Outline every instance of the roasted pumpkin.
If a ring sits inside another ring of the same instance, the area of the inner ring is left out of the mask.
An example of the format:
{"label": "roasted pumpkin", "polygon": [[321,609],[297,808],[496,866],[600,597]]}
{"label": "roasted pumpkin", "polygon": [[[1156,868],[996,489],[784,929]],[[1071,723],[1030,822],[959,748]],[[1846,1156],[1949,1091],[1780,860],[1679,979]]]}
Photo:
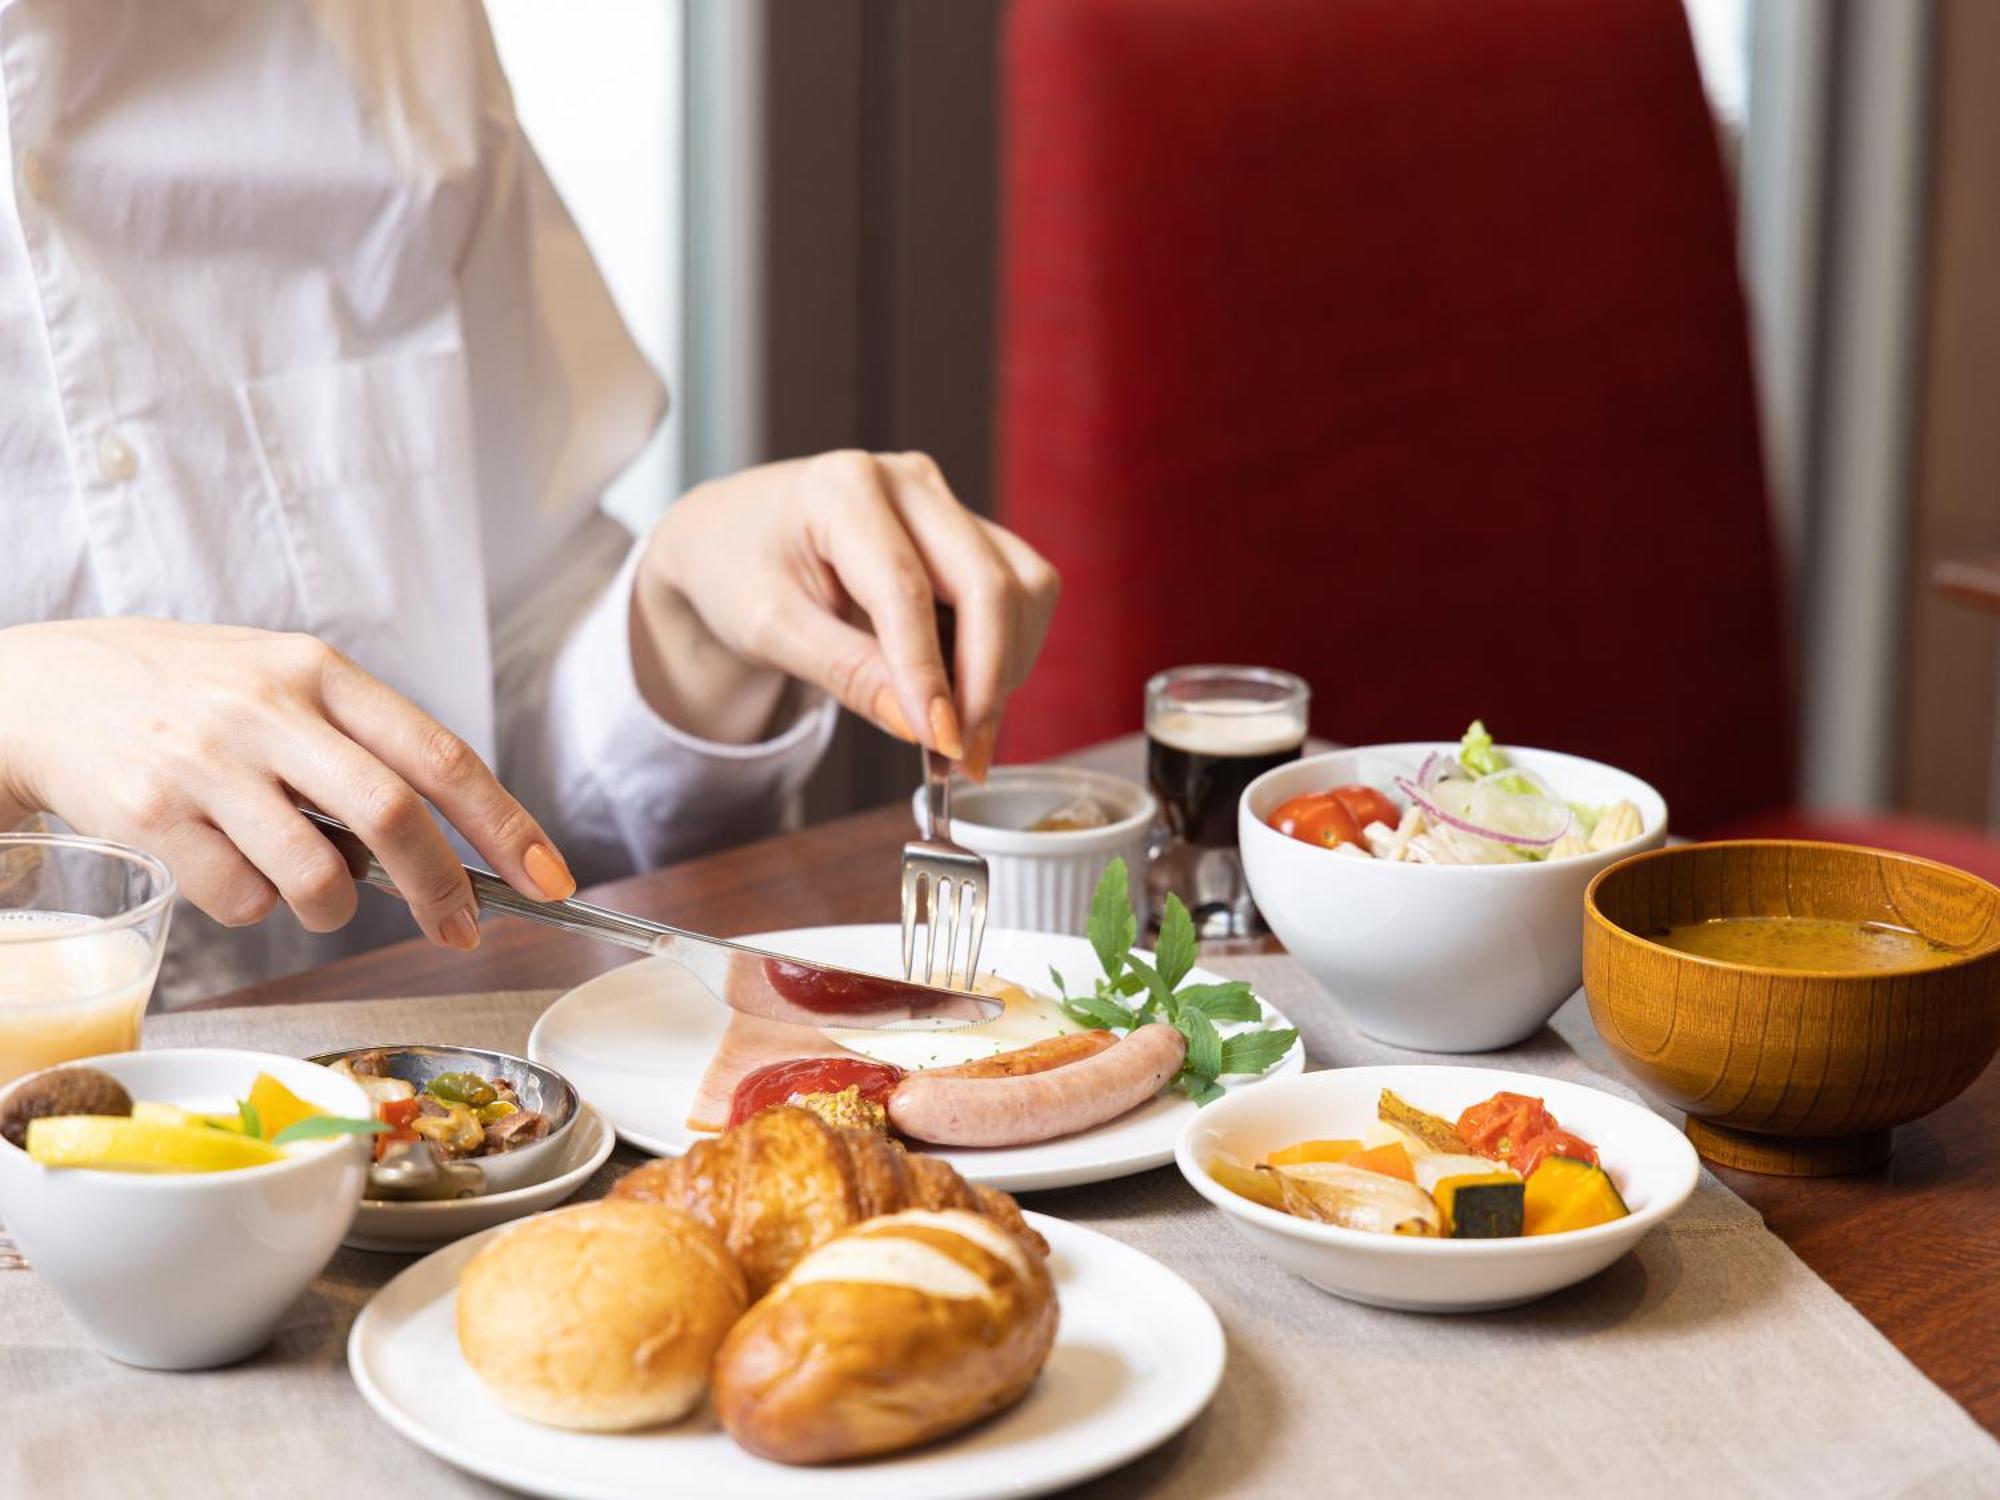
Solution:
{"label": "roasted pumpkin", "polygon": [[1564,1156],[1544,1156],[1525,1183],[1523,1232],[1528,1235],[1552,1234],[1596,1226],[1627,1216],[1629,1210],[1603,1167]]}
{"label": "roasted pumpkin", "polygon": [[1411,1154],[1401,1141],[1354,1152],[1343,1159],[1348,1166],[1392,1177],[1414,1184],[1416,1180]]}
{"label": "roasted pumpkin", "polygon": [[1443,1177],[1430,1190],[1442,1217],[1442,1234],[1449,1238],[1494,1238],[1517,1237],[1523,1233],[1526,1194],[1522,1180],[1509,1170]]}
{"label": "roasted pumpkin", "polygon": [[1357,1139],[1302,1141],[1269,1153],[1265,1159],[1266,1164],[1273,1166],[1296,1165],[1309,1162],[1341,1162],[1361,1151],[1362,1143]]}

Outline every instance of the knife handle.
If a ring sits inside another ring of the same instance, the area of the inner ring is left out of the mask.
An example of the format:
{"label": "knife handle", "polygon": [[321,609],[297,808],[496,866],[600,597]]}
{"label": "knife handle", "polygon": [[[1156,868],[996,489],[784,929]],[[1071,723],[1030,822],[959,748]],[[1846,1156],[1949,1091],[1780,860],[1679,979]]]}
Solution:
{"label": "knife handle", "polygon": [[[480,911],[495,911],[604,940],[644,952],[658,951],[664,940],[681,936],[680,930],[571,899],[544,901],[522,895],[498,876],[477,866],[464,866]],[[354,879],[399,895],[396,885],[365,843],[345,823],[315,811],[301,808],[302,815],[315,825],[342,857]]]}

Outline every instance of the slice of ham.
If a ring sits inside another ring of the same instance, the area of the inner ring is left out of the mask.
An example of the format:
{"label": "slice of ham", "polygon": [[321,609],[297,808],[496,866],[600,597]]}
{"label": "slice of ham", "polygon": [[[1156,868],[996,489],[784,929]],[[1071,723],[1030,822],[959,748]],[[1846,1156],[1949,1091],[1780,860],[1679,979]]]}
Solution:
{"label": "slice of ham", "polygon": [[831,1041],[816,1028],[734,1012],[696,1091],[686,1123],[693,1130],[720,1132],[726,1127],[737,1086],[747,1074],[763,1067],[796,1059],[822,1057],[860,1058],[858,1054]]}

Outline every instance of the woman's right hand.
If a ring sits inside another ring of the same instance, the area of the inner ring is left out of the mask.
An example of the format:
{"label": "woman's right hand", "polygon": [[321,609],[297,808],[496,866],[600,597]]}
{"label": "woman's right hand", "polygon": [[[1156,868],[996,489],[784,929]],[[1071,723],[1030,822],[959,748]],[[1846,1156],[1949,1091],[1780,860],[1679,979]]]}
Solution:
{"label": "woman's right hand", "polygon": [[0,829],[34,809],[53,812],[78,831],[145,848],[168,864],[188,900],[226,926],[259,922],[282,898],[308,930],[329,931],[346,923],[356,910],[356,889],[342,858],[297,810],[302,801],[352,826],[391,875],[426,937],[463,950],[478,945],[476,906],[462,866],[423,801],[429,801],[513,887],[540,900],[568,896],[576,885],[549,838],[464,741],[336,650],[311,636],[149,619],[99,619],[20,625],[0,633]]}

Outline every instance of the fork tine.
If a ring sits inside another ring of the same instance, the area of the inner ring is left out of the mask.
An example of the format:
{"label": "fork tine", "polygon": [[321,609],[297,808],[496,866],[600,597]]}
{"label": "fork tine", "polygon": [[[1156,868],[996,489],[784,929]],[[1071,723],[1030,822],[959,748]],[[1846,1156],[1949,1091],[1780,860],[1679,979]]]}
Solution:
{"label": "fork tine", "polygon": [[928,900],[926,910],[926,956],[923,982],[928,985],[935,985],[936,943],[940,912],[940,902],[946,882],[937,872],[932,871],[928,873]]}
{"label": "fork tine", "polygon": [[905,980],[913,979],[915,927],[919,914],[921,872],[906,862],[902,872],[901,913],[901,943],[903,974]]}
{"label": "fork tine", "polygon": [[970,989],[978,971],[978,963],[983,945],[988,891],[986,881],[967,881],[972,902],[969,920],[969,939],[966,975],[966,986]]}
{"label": "fork tine", "polygon": [[961,902],[966,882],[962,877],[946,881],[947,891],[944,919],[945,934],[943,975],[941,981],[934,977],[933,982],[949,987],[954,984]]}

